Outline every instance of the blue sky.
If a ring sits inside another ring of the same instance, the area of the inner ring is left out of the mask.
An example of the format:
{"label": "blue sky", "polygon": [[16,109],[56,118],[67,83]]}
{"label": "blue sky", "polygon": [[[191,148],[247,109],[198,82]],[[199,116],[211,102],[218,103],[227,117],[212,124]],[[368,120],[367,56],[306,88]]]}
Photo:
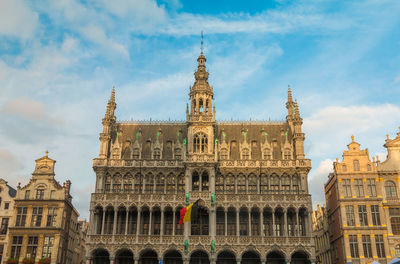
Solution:
{"label": "blue sky", "polygon": [[286,115],[285,104],[288,84],[292,87],[294,96],[298,101],[304,122],[306,156],[312,159],[313,168],[309,175],[310,191],[316,204],[323,202],[323,184],[332,168],[332,161],[341,155],[353,134],[363,148],[369,148],[370,155],[379,155],[382,161],[386,156],[383,146],[387,132],[392,139],[398,131],[400,120],[400,0],[337,1],[310,0],[306,1],[245,1],[113,0],[74,0],[44,1],[0,0],[0,176],[16,187],[18,182],[27,184],[34,167],[34,160],[44,155],[45,150],[49,149],[49,156],[57,160],[56,177],[60,182],[71,178],[74,203],[84,218],[88,215],[89,195],[93,190],[95,177],[90,165],[99,152],[98,134],[101,130],[101,121],[112,86],[117,88],[117,116],[119,120],[142,119],[184,119],[189,86],[193,83],[193,74],[200,49],[200,32],[204,30],[204,46],[211,84],[214,88],[217,119],[246,119],[283,120]]}

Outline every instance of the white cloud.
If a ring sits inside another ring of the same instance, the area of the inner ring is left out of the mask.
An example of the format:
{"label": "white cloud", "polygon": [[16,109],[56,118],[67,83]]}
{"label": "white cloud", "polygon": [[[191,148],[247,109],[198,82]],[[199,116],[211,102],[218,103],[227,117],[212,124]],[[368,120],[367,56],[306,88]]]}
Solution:
{"label": "white cloud", "polygon": [[89,26],[83,27],[79,30],[82,34],[83,37],[103,47],[107,51],[111,50],[127,59],[129,58],[129,53],[128,51],[123,45],[116,42],[111,38],[107,36],[102,28],[97,26],[91,25]]}
{"label": "white cloud", "polygon": [[52,125],[60,125],[64,122],[59,118],[55,118],[51,116],[51,112],[47,109],[43,103],[27,98],[17,98],[6,102],[1,111],[5,115],[17,116],[23,119],[33,120],[36,121],[48,123]]}
{"label": "white cloud", "polygon": [[308,178],[309,186],[309,190],[312,195],[313,200],[314,204],[321,204],[325,203],[324,190],[324,184],[327,182],[329,173],[333,172],[333,160],[329,159],[325,159],[319,163],[318,167],[311,172]]}
{"label": "white cloud", "polygon": [[38,14],[32,11],[26,4],[23,0],[0,0],[0,35],[5,35],[20,38],[24,40],[28,39],[33,37],[36,30],[38,26]]}
{"label": "white cloud", "polygon": [[[10,175],[15,172],[21,169],[22,168],[22,164],[19,158],[12,153],[8,150],[4,149],[0,149],[0,178],[7,179],[5,180],[9,180],[11,179]],[[15,182],[10,182],[10,184],[15,184]]]}

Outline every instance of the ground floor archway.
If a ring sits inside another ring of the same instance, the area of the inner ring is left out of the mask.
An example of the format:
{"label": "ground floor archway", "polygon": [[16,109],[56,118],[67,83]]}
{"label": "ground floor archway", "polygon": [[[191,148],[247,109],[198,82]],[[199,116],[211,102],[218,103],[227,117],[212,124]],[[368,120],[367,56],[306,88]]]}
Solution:
{"label": "ground floor archway", "polygon": [[216,264],[236,264],[236,258],[233,252],[229,251],[223,251],[218,254]]}
{"label": "ground floor archway", "polygon": [[267,254],[267,264],[282,264],[286,263],[285,260],[285,258],[281,252],[277,251],[273,251]]}
{"label": "ground floor archway", "polygon": [[134,264],[134,257],[132,251],[131,251],[128,249],[122,249],[116,253],[115,262],[117,264]]}
{"label": "ground floor archway", "polygon": [[92,263],[95,264],[109,264],[110,262],[109,253],[107,250],[103,249],[97,249],[93,251],[92,256]]}
{"label": "ground floor archway", "polygon": [[261,264],[260,257],[256,252],[249,251],[245,251],[247,252],[243,253],[241,261],[241,264]]}
{"label": "ground floor archway", "polygon": [[191,254],[190,259],[190,264],[210,264],[209,258],[207,253],[203,251],[195,251],[195,252]]}
{"label": "ground floor archway", "polygon": [[291,257],[291,264],[307,264],[309,263],[308,256],[305,252],[295,252]]}
{"label": "ground floor archway", "polygon": [[159,263],[157,253],[153,250],[146,250],[140,254],[139,263],[140,264],[157,264]]}
{"label": "ground floor archway", "polygon": [[163,263],[166,264],[183,264],[182,256],[179,252],[175,250],[171,250],[171,251],[166,252],[163,258]]}

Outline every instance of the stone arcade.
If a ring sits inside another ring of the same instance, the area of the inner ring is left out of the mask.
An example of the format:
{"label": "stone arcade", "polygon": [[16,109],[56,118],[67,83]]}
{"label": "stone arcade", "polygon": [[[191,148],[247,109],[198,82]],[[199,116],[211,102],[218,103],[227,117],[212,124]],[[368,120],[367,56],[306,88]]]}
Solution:
{"label": "stone arcade", "polygon": [[[279,122],[255,121],[221,122],[215,120],[216,109],[213,103],[213,89],[208,82],[208,73],[205,66],[206,58],[201,51],[195,76],[195,83],[190,89],[190,100],[186,112],[187,120],[182,122],[161,121],[117,122],[114,113],[116,106],[114,88],[103,121],[103,130],[100,136],[100,156],[94,159],[93,166],[96,176],[95,192],[91,195],[90,210],[90,223],[87,244],[88,263],[177,263],[314,263],[314,243],[312,237],[312,209],[311,196],[308,191],[307,175],[312,166],[310,160],[305,158],[304,149],[305,136],[302,132],[302,121],[297,103],[293,99],[289,88],[286,106],[288,113],[285,121]],[[179,209],[200,198],[200,216],[198,221],[178,226]]]}

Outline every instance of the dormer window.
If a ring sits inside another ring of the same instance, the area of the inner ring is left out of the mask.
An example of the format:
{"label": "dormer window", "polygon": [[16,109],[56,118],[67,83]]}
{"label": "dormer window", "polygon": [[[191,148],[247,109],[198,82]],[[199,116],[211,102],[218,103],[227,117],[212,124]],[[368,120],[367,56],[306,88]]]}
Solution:
{"label": "dormer window", "polygon": [[133,159],[139,159],[139,148],[135,148],[133,151],[133,156],[132,154]]}
{"label": "dormer window", "polygon": [[25,199],[30,199],[30,190],[26,190],[25,193]]}
{"label": "dormer window", "polygon": [[245,160],[249,160],[250,156],[249,149],[245,148],[242,150],[242,159]]}
{"label": "dormer window", "polygon": [[161,150],[159,148],[155,148],[154,151],[153,158],[156,160],[160,160],[161,156]]}
{"label": "dormer window", "polygon": [[44,195],[45,191],[44,189],[37,189],[36,192],[36,199],[38,200],[42,200],[44,199]]}
{"label": "dormer window", "polygon": [[194,152],[197,153],[207,153],[208,151],[208,140],[206,135],[202,133],[195,134],[193,143],[194,145]]}
{"label": "dormer window", "polygon": [[358,160],[354,160],[353,163],[353,170],[356,171],[360,171],[360,165]]}

